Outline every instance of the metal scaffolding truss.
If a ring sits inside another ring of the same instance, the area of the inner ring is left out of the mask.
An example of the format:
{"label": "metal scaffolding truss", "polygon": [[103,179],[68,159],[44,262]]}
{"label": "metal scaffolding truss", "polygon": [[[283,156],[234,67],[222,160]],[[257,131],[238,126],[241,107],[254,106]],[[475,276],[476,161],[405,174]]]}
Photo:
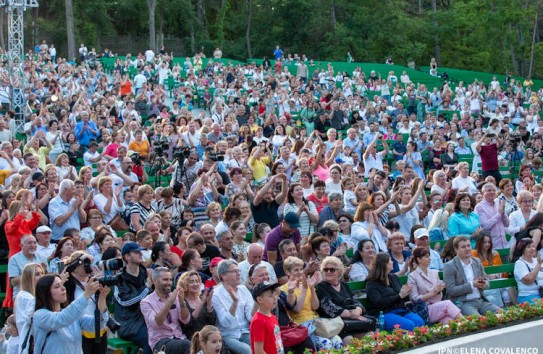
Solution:
{"label": "metal scaffolding truss", "polygon": [[38,7],[38,0],[0,0],[0,7],[4,8],[8,14],[8,48],[6,54],[8,62],[8,70],[11,99],[11,107],[15,112],[15,119],[17,130],[21,130],[25,122],[26,103],[25,94],[24,67],[24,11],[29,7]]}

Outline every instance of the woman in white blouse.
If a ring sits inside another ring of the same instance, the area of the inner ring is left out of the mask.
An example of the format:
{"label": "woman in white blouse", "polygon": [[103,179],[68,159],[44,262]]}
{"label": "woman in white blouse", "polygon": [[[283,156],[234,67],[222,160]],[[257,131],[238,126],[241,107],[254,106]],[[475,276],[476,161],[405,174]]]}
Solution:
{"label": "woman in white blouse", "polygon": [[103,220],[105,224],[109,223],[114,217],[125,209],[123,202],[120,196],[122,192],[122,185],[119,185],[115,191],[113,191],[112,183],[112,179],[106,176],[99,179],[98,186],[99,194],[94,197],[94,201],[97,208],[102,212],[103,216]]}
{"label": "woman in white blouse", "polygon": [[313,202],[306,200],[303,195],[303,187],[296,183],[290,186],[288,196],[288,201],[284,209],[284,213],[285,215],[290,212],[294,212],[298,215],[300,222],[300,226],[299,230],[302,237],[306,237],[315,231],[315,228],[319,220],[319,215]]}

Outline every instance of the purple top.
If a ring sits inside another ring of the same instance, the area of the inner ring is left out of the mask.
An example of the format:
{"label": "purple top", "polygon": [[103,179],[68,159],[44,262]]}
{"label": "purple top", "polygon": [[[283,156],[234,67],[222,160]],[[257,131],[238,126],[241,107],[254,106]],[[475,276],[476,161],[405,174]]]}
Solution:
{"label": "purple top", "polygon": [[268,251],[277,251],[277,257],[276,261],[282,261],[282,257],[278,251],[278,246],[281,241],[285,239],[291,239],[296,245],[300,244],[301,240],[301,235],[299,230],[295,229],[291,234],[286,237],[283,236],[282,229],[282,223],[270,231],[266,238],[265,244],[265,248],[263,256],[263,260],[268,261],[267,256]]}

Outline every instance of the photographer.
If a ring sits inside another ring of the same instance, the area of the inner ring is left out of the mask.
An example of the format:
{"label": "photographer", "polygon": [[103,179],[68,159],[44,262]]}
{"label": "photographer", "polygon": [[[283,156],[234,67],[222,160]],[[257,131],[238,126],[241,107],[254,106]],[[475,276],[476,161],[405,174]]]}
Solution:
{"label": "photographer", "polygon": [[148,333],[146,323],[140,309],[140,303],[147,295],[151,293],[150,289],[151,285],[148,281],[147,270],[143,266],[142,249],[136,242],[128,242],[123,246],[121,254],[126,265],[121,271],[119,275],[119,284],[114,287],[115,313],[115,319],[120,323],[119,336],[124,339],[131,341],[143,349],[143,354],[153,354],[148,342]]}
{"label": "photographer", "polygon": [[[91,265],[91,256],[83,251],[77,251],[72,254],[66,267],[66,272],[69,274],[68,279],[64,285],[66,289],[68,302],[71,303],[84,294],[86,285],[92,272]],[[109,318],[107,310],[106,296],[98,296],[94,293],[90,298],[83,315],[94,316],[96,306],[104,316],[100,326],[100,343],[95,343],[95,331],[82,331],[82,345],[84,354],[105,354],[107,351],[107,334],[106,323]]]}
{"label": "photographer", "polygon": [[489,176],[494,176],[497,185],[501,181],[502,177],[499,170],[498,157],[498,152],[502,145],[502,141],[499,137],[492,134],[485,133],[476,143],[475,146],[476,151],[478,152],[481,158],[482,162],[483,179]]}
{"label": "photographer", "polygon": [[[173,176],[171,180],[170,185],[175,191],[175,185],[180,185],[185,182],[186,186],[192,186],[195,182],[198,177],[198,172],[203,166],[203,162],[199,161],[199,157],[198,153],[196,149],[190,149],[182,151],[184,155],[187,150],[188,156],[183,156],[182,158],[178,158],[170,167],[169,171]],[[182,163],[183,167],[180,171],[179,164]],[[174,153],[174,158],[176,157]]]}

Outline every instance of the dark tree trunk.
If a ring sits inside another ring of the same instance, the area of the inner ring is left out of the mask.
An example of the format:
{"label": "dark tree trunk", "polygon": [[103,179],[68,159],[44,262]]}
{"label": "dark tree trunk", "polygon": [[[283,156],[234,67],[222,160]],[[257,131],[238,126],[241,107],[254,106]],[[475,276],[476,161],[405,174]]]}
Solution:
{"label": "dark tree trunk", "polygon": [[246,34],[246,41],[248,58],[252,58],[251,41],[252,20],[253,2],[252,0],[248,0],[248,18]]}

